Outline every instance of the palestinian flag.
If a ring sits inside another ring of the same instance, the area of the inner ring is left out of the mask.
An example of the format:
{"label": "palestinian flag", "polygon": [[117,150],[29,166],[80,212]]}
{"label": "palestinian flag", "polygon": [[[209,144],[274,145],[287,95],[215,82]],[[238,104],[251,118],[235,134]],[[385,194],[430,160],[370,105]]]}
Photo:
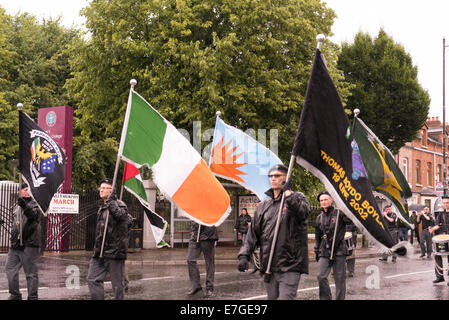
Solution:
{"label": "palestinian flag", "polygon": [[224,221],[231,211],[229,195],[212,173],[206,163],[185,137],[181,135],[174,126],[165,119],[135,91],[131,88],[121,139],[119,153],[124,160],[133,164],[138,168],[145,164],[152,168],[153,180],[163,194],[175,202],[181,213],[197,223],[209,226],[218,226]]}
{"label": "palestinian flag", "polygon": [[150,223],[151,228],[153,235],[158,247],[160,247],[159,244],[163,239],[167,225],[167,221],[152,210],[150,208],[147,199],[146,191],[145,190],[139,170],[131,164],[125,162],[125,165],[123,177],[123,185],[126,190],[132,194],[139,200],[146,215]]}

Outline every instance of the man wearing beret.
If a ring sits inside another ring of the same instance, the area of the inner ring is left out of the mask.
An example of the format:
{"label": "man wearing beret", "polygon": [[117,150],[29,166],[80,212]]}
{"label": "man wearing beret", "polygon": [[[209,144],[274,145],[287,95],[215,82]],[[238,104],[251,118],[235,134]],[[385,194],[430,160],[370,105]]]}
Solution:
{"label": "man wearing beret", "polygon": [[301,274],[308,274],[308,256],[307,219],[310,212],[310,206],[304,194],[289,190],[288,184],[284,186],[288,169],[285,165],[275,165],[269,171],[268,176],[271,187],[266,193],[270,198],[259,203],[245,241],[238,254],[239,261],[238,270],[243,272],[248,269],[248,263],[252,254],[258,245],[260,248],[260,273],[266,273],[277,219],[283,192],[285,195],[285,201],[282,209],[277,240],[270,268],[271,276],[265,276],[264,280],[268,300],[293,300],[296,296]]}
{"label": "man wearing beret", "polygon": [[10,295],[8,300],[22,300],[22,295],[19,289],[19,271],[22,266],[26,276],[28,293],[28,300],[38,300],[38,258],[40,254],[41,238],[41,231],[40,220],[41,212],[37,203],[28,192],[28,185],[24,183],[20,188],[18,202],[14,209],[13,218],[13,223],[11,235],[11,246],[9,251],[5,269],[8,281],[9,291]]}
{"label": "man wearing beret", "polygon": [[349,254],[348,246],[344,240],[346,230],[346,226],[353,225],[352,221],[343,214],[337,209],[333,207],[333,199],[326,190],[318,194],[317,199],[320,203],[321,209],[320,213],[317,217],[315,224],[315,245],[314,250],[318,267],[318,273],[317,277],[319,285],[319,294],[320,300],[331,300],[332,297],[328,279],[332,267],[336,288],[336,300],[344,300],[346,291],[346,258]]}
{"label": "man wearing beret", "polygon": [[[112,181],[108,178],[100,182],[99,192],[102,200],[97,216],[97,220],[94,249],[94,254],[90,261],[88,275],[88,285],[92,300],[104,300],[104,280],[107,272],[109,272],[115,299],[120,300],[124,299],[124,265],[127,253],[128,245],[128,210],[126,204],[118,199],[112,189]],[[102,256],[101,255],[102,238],[106,227],[106,234]],[[109,217],[106,226],[106,218],[109,213]]]}

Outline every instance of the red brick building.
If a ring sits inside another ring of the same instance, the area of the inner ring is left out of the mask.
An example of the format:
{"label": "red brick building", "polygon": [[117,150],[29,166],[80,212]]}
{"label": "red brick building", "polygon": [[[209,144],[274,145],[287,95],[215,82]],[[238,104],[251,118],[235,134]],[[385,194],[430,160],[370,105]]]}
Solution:
{"label": "red brick building", "polygon": [[[432,117],[427,119],[425,124],[420,131],[417,139],[408,143],[400,149],[399,153],[396,157],[396,161],[410,184],[413,194],[412,198],[408,199],[408,204],[416,203],[428,205],[433,210],[435,201],[437,197],[442,195],[443,167],[443,156],[442,152],[443,140],[442,122],[436,117]],[[446,166],[448,166],[449,159],[446,157]],[[448,153],[448,149],[446,145],[446,156]],[[446,135],[448,128],[446,124]]]}

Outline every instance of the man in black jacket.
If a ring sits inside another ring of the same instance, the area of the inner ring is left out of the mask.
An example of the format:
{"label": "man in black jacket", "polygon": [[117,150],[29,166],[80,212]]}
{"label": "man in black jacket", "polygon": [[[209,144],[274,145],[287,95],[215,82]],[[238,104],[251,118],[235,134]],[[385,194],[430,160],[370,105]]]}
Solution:
{"label": "man in black jacket", "polygon": [[260,246],[260,271],[263,275],[267,270],[269,257],[273,240],[275,227],[280,207],[282,195],[285,191],[285,200],[281,215],[277,240],[270,268],[271,276],[265,276],[265,285],[267,292],[267,298],[271,300],[280,299],[278,300],[295,299],[301,274],[308,274],[308,244],[307,219],[310,212],[310,205],[302,193],[289,190],[282,191],[286,179],[287,167],[283,165],[276,165],[270,169],[268,176],[270,180],[271,189],[265,193],[271,198],[261,202],[257,208],[245,242],[240,250],[238,255],[239,261],[238,270],[243,272],[248,269],[249,260],[256,247]]}
{"label": "man in black jacket", "polygon": [[[398,236],[397,215],[392,211],[392,207],[391,205],[387,205],[384,209],[382,214],[384,218],[385,224],[393,239],[396,244],[398,241]],[[383,253],[381,258],[378,260],[383,261],[387,261],[388,257],[388,253]],[[392,254],[392,263],[396,262],[397,258],[397,255],[394,251]]]}
{"label": "man in black jacket", "polygon": [[215,260],[215,243],[218,239],[218,232],[217,228],[213,226],[211,227],[202,225],[192,222],[191,225],[191,235],[188,248],[187,261],[189,276],[192,288],[188,295],[193,295],[202,290],[199,270],[197,265],[197,261],[202,251],[203,252],[206,269],[206,291],[205,296],[208,297],[212,296],[214,288]]}
{"label": "man in black jacket", "polygon": [[344,239],[345,232],[347,227],[353,224],[351,220],[344,215],[341,211],[333,207],[333,200],[327,191],[320,193],[317,197],[321,207],[321,211],[316,220],[315,225],[315,245],[314,250],[318,264],[318,272],[319,294],[320,300],[330,300],[332,299],[328,278],[332,267],[336,288],[336,300],[344,300],[346,291],[346,258],[349,254],[348,248]]}
{"label": "man in black jacket", "polygon": [[245,242],[247,233],[249,228],[249,224],[252,222],[251,217],[248,213],[246,208],[242,208],[242,213],[238,217],[235,225],[234,230],[241,234],[242,238],[242,246],[244,242]]}
{"label": "man in black jacket", "polygon": [[[110,272],[111,281],[115,299],[120,300],[124,299],[123,277],[124,265],[127,253],[128,243],[128,210],[125,203],[117,199],[115,194],[112,189],[112,182],[109,178],[101,181],[99,190],[100,196],[103,201],[97,214],[97,220],[94,250],[93,256],[90,261],[88,275],[88,285],[91,296],[93,300],[104,300],[104,281],[106,272]],[[103,255],[100,257],[104,230],[107,230],[104,244]],[[108,223],[106,227],[106,217],[109,212]]]}
{"label": "man in black jacket", "polygon": [[420,258],[425,257],[427,252],[427,258],[431,258],[432,252],[432,235],[429,231],[430,228],[434,226],[434,222],[433,218],[429,212],[429,208],[426,206],[423,210],[418,212],[416,221],[418,225],[422,223],[422,230],[420,239],[420,243],[421,253]]}
{"label": "man in black jacket", "polygon": [[22,295],[19,290],[19,271],[22,266],[27,280],[28,300],[38,300],[38,268],[37,264],[40,253],[41,239],[41,233],[40,220],[41,212],[37,203],[29,194],[27,184],[22,184],[17,204],[14,209],[13,225],[11,235],[11,245],[6,264],[6,273],[8,281],[10,300],[22,300]]}

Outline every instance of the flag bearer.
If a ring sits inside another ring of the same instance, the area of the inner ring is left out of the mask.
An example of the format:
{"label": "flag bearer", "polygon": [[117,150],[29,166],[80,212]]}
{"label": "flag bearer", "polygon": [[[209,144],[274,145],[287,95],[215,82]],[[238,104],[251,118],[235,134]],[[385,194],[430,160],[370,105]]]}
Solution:
{"label": "flag bearer", "polygon": [[314,249],[318,266],[318,272],[319,294],[320,300],[331,300],[332,298],[328,278],[332,267],[336,288],[336,300],[344,300],[346,291],[346,258],[349,254],[348,248],[344,240],[347,225],[352,225],[351,220],[344,215],[341,211],[333,207],[333,199],[327,191],[323,191],[317,197],[321,207],[321,211],[316,220],[315,225],[315,245]]}
{"label": "flag bearer", "polygon": [[282,195],[285,191],[285,200],[281,215],[277,240],[270,267],[270,273],[265,275],[264,279],[268,300],[293,300],[296,296],[301,274],[308,274],[308,254],[307,219],[310,212],[310,206],[305,196],[299,192],[293,192],[284,186],[288,169],[285,165],[277,164],[270,169],[268,175],[271,187],[266,193],[270,198],[259,203],[245,241],[238,254],[239,261],[238,270],[243,272],[248,269],[249,260],[256,247],[260,245],[260,273],[266,273],[268,266],[269,258],[273,241],[277,219],[279,212]]}
{"label": "flag bearer", "polygon": [[11,235],[11,247],[9,251],[6,266],[6,272],[10,295],[9,300],[22,300],[22,295],[19,290],[19,271],[22,266],[26,276],[28,293],[28,300],[38,300],[38,258],[40,254],[41,238],[41,233],[40,218],[41,212],[37,203],[28,192],[28,185],[24,183],[21,187],[18,203],[14,209],[13,225]]}
{"label": "flag bearer", "polygon": [[[118,199],[112,189],[112,182],[109,178],[101,181],[99,190],[100,196],[103,201],[97,214],[97,220],[94,249],[94,254],[90,261],[88,275],[88,285],[92,300],[104,300],[104,281],[106,272],[110,272],[111,281],[115,299],[120,300],[124,299],[123,275],[125,262],[128,246],[128,210],[126,204]],[[107,228],[103,252],[101,257],[101,251],[104,229]],[[107,212],[109,212],[109,217],[106,224],[106,220]]]}

